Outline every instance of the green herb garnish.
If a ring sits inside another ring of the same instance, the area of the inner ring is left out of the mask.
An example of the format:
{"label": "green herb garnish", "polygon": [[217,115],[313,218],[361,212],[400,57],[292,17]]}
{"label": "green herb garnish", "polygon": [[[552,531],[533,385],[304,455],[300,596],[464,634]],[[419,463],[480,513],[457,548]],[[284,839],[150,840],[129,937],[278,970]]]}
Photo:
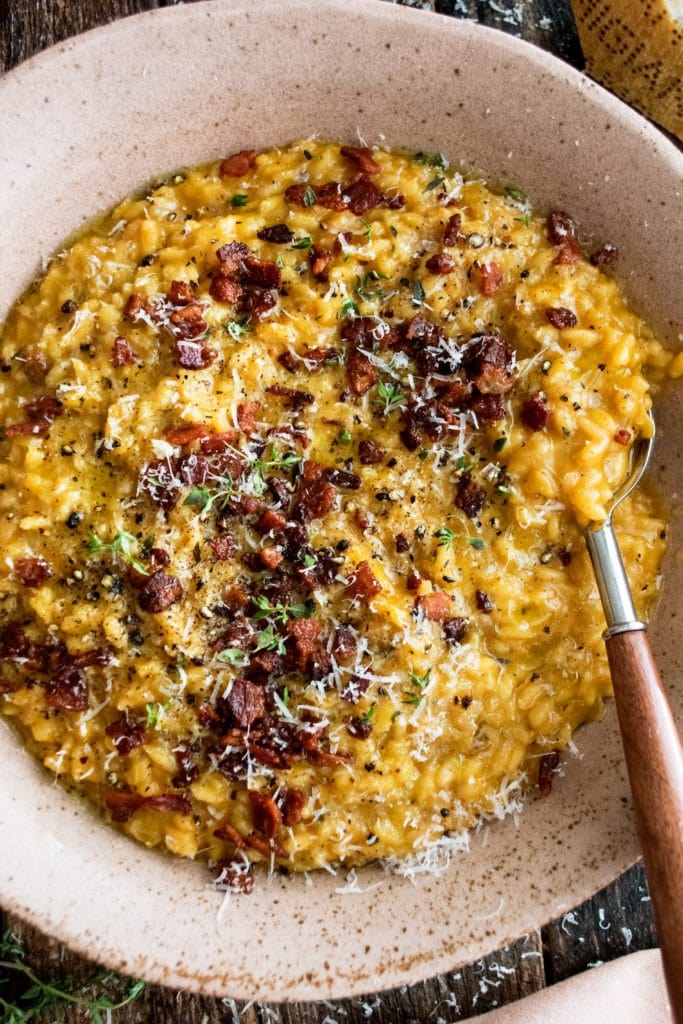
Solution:
{"label": "green herb garnish", "polygon": [[438,530],[434,533],[434,537],[437,538],[439,542],[438,546],[446,548],[446,550],[450,550],[454,539],[458,536],[454,531],[446,527]]}
{"label": "green herb garnish", "polygon": [[399,383],[380,381],[377,386],[377,399],[375,404],[381,406],[382,412],[385,416],[404,405],[406,401],[406,397]]}
{"label": "green herb garnish", "polygon": [[303,236],[302,238],[298,239],[291,244],[291,248],[296,250],[305,249],[313,249],[313,244],[312,239],[308,236]]}
{"label": "green herb garnish", "polygon": [[248,661],[248,656],[243,650],[236,648],[227,648],[216,655],[216,660],[222,663],[238,668],[244,667]]}
{"label": "green herb garnish", "polygon": [[250,326],[250,318],[246,317],[245,319],[225,321],[222,325],[227,334],[235,341],[239,341],[243,335],[247,335],[251,333]]}
{"label": "green herb garnish", "polygon": [[508,438],[505,436],[500,436],[494,441],[493,446],[493,450],[497,453],[501,451],[505,446],[507,442]]}
{"label": "green herb garnish", "polygon": [[362,722],[365,724],[369,724],[373,721],[376,709],[376,705],[374,702],[362,716]]}
{"label": "green herb garnish", "polygon": [[248,201],[248,194],[239,194],[239,193],[232,196],[230,202],[233,207],[241,207],[245,206]]}
{"label": "green herb garnish", "polygon": [[404,698],[403,703],[410,704],[416,706],[421,702],[423,696],[423,692],[429,683],[431,672],[431,667],[422,677],[411,671],[410,674],[410,680],[413,690],[404,692]]}
{"label": "green herb garnish", "polygon": [[373,288],[373,284],[381,278],[387,278],[374,270],[365,273],[363,277],[357,276],[356,280],[355,293],[361,301],[370,302],[374,302],[385,297],[387,292],[380,286]]}
{"label": "green herb garnish", "polygon": [[303,202],[306,207],[310,207],[314,205],[316,201],[316,194],[311,186],[307,186],[304,192],[303,197]]}
{"label": "green herb garnish", "polygon": [[113,541],[109,543],[102,542],[95,533],[90,531],[87,548],[87,555],[91,557],[109,552],[117,554],[137,572],[146,576],[150,575],[149,569],[135,557],[131,548],[138,543],[137,538],[127,532],[118,530]]}
{"label": "green herb garnish", "polygon": [[267,597],[260,595],[252,599],[258,610],[253,616],[256,621],[269,618],[276,622],[284,624],[290,619],[301,619],[310,617],[311,613],[307,604],[300,603],[289,606],[279,605],[272,605]]}
{"label": "green herb garnish", "polygon": [[412,304],[414,307],[418,307],[424,304],[426,298],[426,294],[422,284],[420,281],[415,281],[412,292]]}
{"label": "green herb garnish", "polygon": [[[139,997],[144,988],[144,981],[124,978],[112,971],[98,970],[84,983],[77,986],[70,982],[41,979],[25,961],[25,952],[19,940],[11,931],[6,931],[0,941],[0,972],[13,972],[25,984],[21,992],[14,992],[7,1000],[0,995],[0,1021],[4,1024],[37,1024],[53,1016],[51,1011],[59,1012],[70,1007],[79,1007],[90,1015],[93,1024],[103,1024],[110,1019],[110,1012],[128,1005]],[[102,991],[102,986],[122,987],[122,998],[116,999]],[[0,979],[0,987],[9,980],[6,976]]]}
{"label": "green herb garnish", "polygon": [[471,547],[477,550],[482,550],[484,547],[484,542],[482,538],[478,537],[469,537],[468,542]]}
{"label": "green herb garnish", "polygon": [[199,508],[202,515],[207,514],[216,505],[220,508],[224,508],[233,492],[233,482],[231,476],[227,475],[213,489],[203,485],[199,485],[191,489],[183,502],[183,506],[194,506]]}
{"label": "green herb garnish", "polygon": [[349,298],[345,300],[337,316],[338,319],[343,319],[350,313],[352,313],[354,317],[360,315],[358,307],[355,301]]}
{"label": "green herb garnish", "polygon": [[517,202],[522,203],[526,201],[527,197],[525,193],[520,189],[516,187],[508,186],[505,190],[510,197]]}
{"label": "green herb garnish", "polygon": [[437,175],[428,183],[423,192],[428,192],[434,189],[440,185],[445,179],[441,176]]}
{"label": "green herb garnish", "polygon": [[415,161],[420,164],[439,168],[446,170],[449,166],[449,162],[440,152],[432,155],[422,152],[417,152],[414,157]]}

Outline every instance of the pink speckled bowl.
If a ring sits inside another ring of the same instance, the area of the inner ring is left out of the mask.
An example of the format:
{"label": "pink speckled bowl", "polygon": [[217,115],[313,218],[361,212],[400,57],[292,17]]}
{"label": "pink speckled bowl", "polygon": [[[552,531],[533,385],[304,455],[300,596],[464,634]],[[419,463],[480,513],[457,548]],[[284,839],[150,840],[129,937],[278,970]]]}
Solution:
{"label": "pink speckled bowl", "polygon": [[[614,241],[622,253],[617,269],[627,293],[673,346],[679,344],[680,240],[683,236],[682,157],[655,129],[596,85],[539,50],[491,30],[370,0],[217,0],[142,14],[70,41],[31,60],[0,82],[0,115],[5,143],[0,152],[0,318],[54,248],[87,218],[162,171],[251,147],[258,148],[308,134],[435,151],[526,190],[537,204],[561,206],[578,218],[585,239]],[[219,919],[220,895],[206,889],[205,868],[149,852],[114,833],[40,771],[4,726],[0,730],[0,902],[86,955],[152,981],[241,998],[296,999],[340,996],[410,982],[472,960],[580,902],[631,864],[638,854],[614,714],[580,734],[581,759],[571,760],[549,800],[530,800],[517,827],[510,818],[472,839],[472,853],[460,855],[443,876],[410,881],[368,870],[359,885],[381,884],[370,894],[339,893],[343,876],[263,880],[249,900],[233,900]],[[680,521],[676,513],[664,593],[651,637],[677,714],[681,711]],[[680,396],[674,395],[658,409],[661,439],[654,464],[668,493],[675,497],[682,483]]]}

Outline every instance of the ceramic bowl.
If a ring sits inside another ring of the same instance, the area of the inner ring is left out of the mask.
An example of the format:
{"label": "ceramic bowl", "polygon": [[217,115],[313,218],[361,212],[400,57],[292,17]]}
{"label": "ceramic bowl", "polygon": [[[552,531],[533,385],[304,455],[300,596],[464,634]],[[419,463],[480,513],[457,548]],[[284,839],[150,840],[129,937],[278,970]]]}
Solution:
{"label": "ceramic bowl", "polygon": [[[679,243],[683,236],[682,157],[657,130],[586,78],[534,47],[476,25],[370,0],[215,0],[141,14],[69,41],[24,64],[0,82],[0,121],[6,143],[0,150],[0,318],[41,267],[41,261],[88,218],[160,173],[251,147],[259,149],[307,134],[439,152],[498,181],[523,187],[538,206],[562,207],[576,218],[587,243],[612,241],[621,251],[617,272],[628,295],[671,345],[679,345]],[[471,853],[459,856],[442,876],[409,880],[370,870],[360,873],[358,891],[347,891],[344,875],[262,879],[249,899],[233,899],[219,916],[222,896],[207,888],[205,867],[147,851],[109,829],[33,763],[4,724],[0,729],[0,903],[89,957],[151,981],[239,998],[294,999],[337,997],[411,982],[471,961],[579,903],[630,865],[638,853],[613,710],[602,722],[579,733],[580,758],[569,761],[549,800],[529,800],[517,824],[509,818],[472,837]],[[681,677],[680,517],[675,516],[664,590],[651,636],[677,715],[683,704]],[[681,446],[674,441],[682,400],[674,394],[658,410],[661,439],[654,464],[668,495],[682,487]]]}

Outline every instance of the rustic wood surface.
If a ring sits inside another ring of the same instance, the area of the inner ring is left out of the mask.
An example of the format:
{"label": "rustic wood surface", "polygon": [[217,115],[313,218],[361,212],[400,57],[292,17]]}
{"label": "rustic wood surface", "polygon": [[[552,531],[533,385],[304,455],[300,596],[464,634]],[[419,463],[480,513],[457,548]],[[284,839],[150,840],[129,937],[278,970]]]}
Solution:
{"label": "rustic wood surface", "polygon": [[[564,917],[466,968],[408,987],[360,998],[330,1002],[282,1005],[205,998],[148,985],[138,1001],[112,1015],[114,1024],[373,1024],[450,1024],[508,1003],[552,983],[629,952],[657,945],[644,872],[638,865],[614,883]],[[75,34],[126,15],[172,4],[164,0],[0,0],[0,74],[44,48]],[[536,43],[580,69],[583,61],[569,0],[401,0],[407,6],[475,20]],[[94,966],[15,918],[0,911],[0,930],[11,928],[24,944],[29,961],[41,976],[86,980]],[[89,1018],[75,1009],[58,1018],[68,1024],[80,1024]],[[56,1020],[54,1012],[44,1019]]]}

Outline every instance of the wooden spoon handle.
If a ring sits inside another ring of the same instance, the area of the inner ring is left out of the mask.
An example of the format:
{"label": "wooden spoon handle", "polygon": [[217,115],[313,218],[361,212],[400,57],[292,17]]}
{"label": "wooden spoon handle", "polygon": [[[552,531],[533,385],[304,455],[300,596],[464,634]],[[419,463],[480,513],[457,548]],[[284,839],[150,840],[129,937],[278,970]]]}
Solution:
{"label": "wooden spoon handle", "polygon": [[645,631],[629,631],[610,636],[606,643],[639,837],[645,865],[674,1020],[679,1024],[683,1024],[683,750]]}

